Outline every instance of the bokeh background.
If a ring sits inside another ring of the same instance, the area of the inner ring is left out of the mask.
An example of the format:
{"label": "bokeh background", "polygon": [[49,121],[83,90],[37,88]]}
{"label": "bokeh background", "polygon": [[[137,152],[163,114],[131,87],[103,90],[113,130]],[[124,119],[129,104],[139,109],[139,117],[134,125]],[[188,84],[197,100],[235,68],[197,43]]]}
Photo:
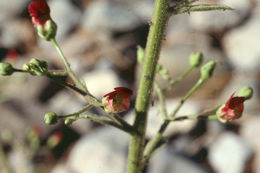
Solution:
{"label": "bokeh background", "polygon": [[[179,115],[195,114],[223,103],[229,98],[231,94],[247,84],[254,89],[254,97],[245,103],[244,115],[239,120],[226,124],[222,124],[216,120],[209,121],[203,120],[172,123],[167,132],[170,142],[155,155],[144,171],[147,173],[260,173],[260,142],[259,89],[260,55],[260,0],[202,0],[197,3],[220,3],[234,7],[234,11],[200,12],[175,16],[170,19],[161,53],[160,62],[170,73],[173,78],[181,74],[189,65],[189,54],[194,50],[203,52],[206,61],[213,59],[217,61],[217,67],[212,79],[200,88],[183,107],[180,111]],[[109,127],[100,126],[87,120],[80,120],[67,127],[61,121],[56,125],[49,126],[45,124],[43,118],[45,113],[53,111],[60,115],[75,112],[87,103],[79,95],[57,85],[46,78],[31,76],[24,74],[14,74],[9,77],[0,77],[0,125],[1,139],[4,150],[15,172],[20,173],[40,172],[63,173],[121,173],[126,170],[127,154],[129,136],[120,131]],[[118,86],[130,87],[135,92],[131,102],[133,107],[141,69],[136,60],[136,48],[138,44],[144,48],[153,9],[153,0],[48,0],[51,11],[51,16],[58,26],[57,40],[78,76],[85,80],[90,91],[99,98],[111,91]],[[7,61],[20,68],[32,58],[47,60],[50,69],[63,69],[63,65],[51,43],[42,40],[38,37],[27,12],[27,6],[30,1],[22,0],[0,0],[0,33],[1,61]],[[192,86],[200,76],[198,69],[166,95],[168,113],[172,111],[179,100]],[[153,105],[150,110],[147,139],[151,138],[156,132],[162,120],[159,114],[156,95],[152,97]],[[31,145],[32,131],[38,138],[38,148]],[[133,117],[133,108],[126,113],[120,114],[130,121]],[[54,139],[59,144],[49,147],[49,139],[59,133],[58,138]],[[156,79],[163,88],[167,83],[157,75]],[[97,109],[91,111],[101,114]],[[4,171],[0,165],[0,172]]]}

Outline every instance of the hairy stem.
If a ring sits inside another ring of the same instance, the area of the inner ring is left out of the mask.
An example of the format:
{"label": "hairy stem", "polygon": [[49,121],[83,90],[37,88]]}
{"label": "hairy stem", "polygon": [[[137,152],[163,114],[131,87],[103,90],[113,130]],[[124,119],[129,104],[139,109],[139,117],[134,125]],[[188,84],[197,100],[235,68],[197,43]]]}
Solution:
{"label": "hairy stem", "polygon": [[143,167],[143,156],[145,136],[146,131],[147,117],[147,113],[151,96],[156,67],[158,59],[160,53],[161,45],[164,35],[164,33],[169,16],[168,11],[168,0],[155,0],[154,11],[147,42],[146,46],[144,64],[138,91],[135,108],[135,114],[134,127],[136,130],[136,132],[131,134],[129,149],[128,159],[128,163],[127,172],[130,173],[140,173]]}

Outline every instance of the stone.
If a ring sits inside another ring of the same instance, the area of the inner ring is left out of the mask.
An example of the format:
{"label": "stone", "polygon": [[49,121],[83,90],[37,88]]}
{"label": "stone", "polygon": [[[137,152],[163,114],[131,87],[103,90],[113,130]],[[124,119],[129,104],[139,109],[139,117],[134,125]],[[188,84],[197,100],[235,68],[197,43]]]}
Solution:
{"label": "stone", "polygon": [[149,173],[160,173],[158,172],[165,173],[185,173],[189,172],[196,173],[207,173],[208,171],[197,164],[193,161],[188,158],[176,153],[170,151],[172,150],[168,147],[165,147],[155,154],[152,158],[149,165],[148,170]]}
{"label": "stone", "polygon": [[250,18],[248,22],[244,25],[235,29],[228,33],[224,39],[224,47],[226,51],[230,61],[236,70],[245,71],[249,71],[254,72],[259,71],[260,61],[260,52],[259,48],[260,40],[259,41],[260,35],[259,31],[260,29],[260,25],[259,21],[260,13],[259,13]]}
{"label": "stone", "polygon": [[81,16],[82,14],[79,8],[72,4],[70,0],[57,0],[55,1],[51,1],[50,0],[49,5],[51,9],[51,16],[53,20],[54,20],[58,27],[56,39],[59,40],[64,39],[69,32],[79,25]]}
{"label": "stone", "polygon": [[260,121],[260,118],[258,114],[253,115],[255,116],[251,116],[247,118],[246,119],[241,126],[241,131],[240,129],[241,135],[242,137],[253,146],[255,153],[255,157],[253,163],[253,168],[254,172],[260,172],[260,165],[257,163],[260,163],[260,132],[259,134],[260,129],[259,125]]}
{"label": "stone", "polygon": [[[222,30],[228,27],[232,27],[238,24],[242,21],[245,16],[250,12],[251,6],[251,2],[247,0],[239,0],[241,1],[233,0],[220,0],[219,2],[215,3],[216,4],[223,4],[235,9],[236,10],[229,10],[223,11],[219,10],[215,11],[197,12],[192,12],[190,16],[190,22],[193,28],[200,30],[206,31],[209,30]],[[212,3],[214,4],[214,2],[210,2]],[[208,4],[210,3],[205,3]]]}
{"label": "stone", "polygon": [[71,151],[67,165],[72,172],[83,173],[89,172],[98,173],[109,173],[111,172],[116,173],[120,173],[125,172],[126,168],[128,143],[129,139],[129,135],[116,129],[109,127],[101,127],[103,128],[97,129],[90,134],[86,135],[79,140]]}
{"label": "stone", "polygon": [[140,19],[138,15],[133,11],[129,10],[127,6],[122,3],[116,3],[104,0],[96,0],[89,4],[87,9],[85,10],[84,15],[82,19],[83,27],[84,28],[90,31],[98,32],[103,32],[108,33],[118,31],[123,31],[130,30],[134,28],[140,24]]}
{"label": "stone", "polygon": [[227,133],[222,133],[216,141],[210,146],[209,151],[209,161],[210,163],[213,167],[216,172],[221,173],[243,173],[245,169],[247,166],[248,161],[252,158],[253,154],[253,150],[251,145],[243,139],[235,134],[230,132],[225,132]]}

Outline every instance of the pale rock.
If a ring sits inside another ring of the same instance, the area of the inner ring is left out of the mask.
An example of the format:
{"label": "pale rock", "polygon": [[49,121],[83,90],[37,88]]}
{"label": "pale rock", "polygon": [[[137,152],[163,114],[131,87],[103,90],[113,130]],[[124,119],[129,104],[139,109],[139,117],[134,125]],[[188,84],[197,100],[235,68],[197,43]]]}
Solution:
{"label": "pale rock", "polygon": [[133,11],[127,6],[122,3],[116,3],[103,0],[96,0],[89,4],[87,9],[86,9],[82,20],[83,24],[83,27],[88,30],[98,32],[98,31],[107,33],[117,31],[121,31],[130,30],[134,28],[140,24],[140,17]]}
{"label": "pale rock", "polygon": [[83,77],[83,78],[85,81],[89,90],[95,97],[100,98],[101,98],[106,94],[113,91],[115,87],[121,86],[121,83],[119,78],[115,71],[111,69],[105,69],[101,70],[96,70],[86,73]]}
{"label": "pale rock", "polygon": [[[227,27],[231,27],[239,23],[250,11],[251,6],[251,2],[247,0],[239,0],[241,1],[233,0],[220,0],[217,4],[227,5],[228,6],[235,9],[236,10],[225,10],[227,11],[219,10],[214,11],[198,12],[191,12],[191,16],[190,21],[193,28],[200,30],[212,30],[210,29],[222,30]],[[210,3],[205,3],[208,4]]]}
{"label": "pale rock", "polygon": [[230,61],[235,68],[235,69],[243,71],[253,71],[251,72],[259,71],[260,61],[260,51],[259,47],[260,43],[259,37],[260,39],[260,25],[259,21],[260,13],[257,15],[255,15],[251,18],[249,20],[246,24],[240,27],[233,30],[229,33],[228,33],[224,39],[224,47],[228,56]]}
{"label": "pale rock", "polygon": [[104,127],[91,132],[91,134],[86,135],[78,141],[74,147],[71,152],[68,160],[67,165],[72,172],[83,173],[89,172],[92,173],[120,173],[125,172],[127,159],[127,151],[126,153],[128,147],[129,135],[116,129],[109,127]]}
{"label": "pale rock", "polygon": [[172,152],[171,152],[169,147],[165,147],[154,155],[151,160],[150,163],[148,170],[149,173],[185,173],[189,172],[196,173],[207,173],[208,171],[202,167],[191,160],[179,154]]}
{"label": "pale rock", "polygon": [[253,151],[252,146],[243,139],[235,134],[230,132],[222,133],[219,137],[212,145],[209,149],[209,161],[213,167],[216,172],[221,173],[243,173],[247,165],[246,165],[253,155]]}
{"label": "pale rock", "polygon": [[51,16],[53,20],[54,20],[58,27],[57,34],[57,40],[61,40],[62,39],[73,29],[78,25],[79,25],[82,14],[79,8],[78,8],[69,1],[71,0],[54,0],[56,1],[51,1],[50,0],[49,5],[51,9]]}
{"label": "pale rock", "polygon": [[255,115],[256,116],[251,116],[246,119],[241,126],[241,131],[240,129],[241,135],[241,136],[247,140],[247,142],[248,142],[254,147],[255,155],[253,167],[253,170],[256,172],[260,172],[260,165],[257,163],[260,163],[260,135],[259,130],[260,132],[260,125],[259,127],[260,122],[260,118],[257,112]]}

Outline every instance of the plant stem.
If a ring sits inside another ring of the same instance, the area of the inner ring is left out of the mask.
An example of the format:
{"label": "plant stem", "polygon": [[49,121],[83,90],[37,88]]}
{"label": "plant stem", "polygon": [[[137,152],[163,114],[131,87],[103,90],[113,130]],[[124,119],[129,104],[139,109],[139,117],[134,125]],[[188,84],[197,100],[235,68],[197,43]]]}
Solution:
{"label": "plant stem", "polygon": [[163,119],[167,119],[167,115],[168,117],[165,103],[165,97],[164,99],[163,91],[162,91],[156,81],[154,84],[154,86],[156,91],[159,99],[161,109],[161,113],[163,117]]}
{"label": "plant stem", "polygon": [[61,115],[57,117],[59,118],[67,118],[73,116],[78,115],[92,108],[94,106],[90,104],[83,107],[83,108],[76,112],[69,114],[65,115]]}
{"label": "plant stem", "polygon": [[185,78],[194,68],[193,66],[190,66],[187,70],[176,79],[174,80],[170,80],[170,84],[167,88],[163,89],[163,91],[164,93],[171,90],[174,86]]}
{"label": "plant stem", "polygon": [[55,39],[51,39],[51,41],[54,46],[58,52],[63,61],[69,76],[70,76],[75,83],[81,90],[85,90],[88,93],[87,89],[80,81],[73,72],[67,59],[64,55],[58,44]]}
{"label": "plant stem", "polygon": [[57,83],[58,84],[62,86],[64,86],[70,88],[75,91],[84,96],[88,95],[87,94],[86,92],[74,86],[59,79],[58,79],[55,77],[49,74],[45,75],[50,79]]}
{"label": "plant stem", "polygon": [[98,106],[102,105],[94,96],[90,94],[87,88],[76,76],[73,72],[67,59],[64,55],[58,44],[55,39],[51,39],[51,41],[54,46],[58,52],[63,61],[69,76],[70,76],[78,88],[86,92],[85,99],[91,104],[95,106]]}
{"label": "plant stem", "polygon": [[109,125],[124,131],[130,134],[134,130],[132,126],[128,127],[127,125],[127,127],[116,122],[106,117],[100,116],[93,114],[81,114],[79,115],[78,115],[77,119],[88,119],[94,121],[94,122],[106,125]]}
{"label": "plant stem", "polygon": [[147,113],[151,96],[156,67],[160,53],[161,45],[164,35],[164,33],[169,16],[168,11],[168,0],[155,0],[154,11],[147,42],[146,46],[144,63],[137,97],[136,102],[135,109],[136,115],[135,113],[134,127],[137,132],[131,134],[129,149],[128,159],[128,163],[127,172],[130,173],[140,173],[143,167],[143,154],[145,138],[147,119]]}
{"label": "plant stem", "polygon": [[[152,140],[150,140],[145,149],[144,154],[144,164],[147,163],[153,152],[156,148],[158,144],[163,138],[163,134],[165,131],[171,120],[165,119],[158,132]],[[186,100],[202,85],[205,81],[206,80],[199,79],[197,82],[189,91],[181,100],[174,110],[169,116],[169,118],[174,118],[177,113],[180,109]]]}
{"label": "plant stem", "polygon": [[195,115],[185,116],[171,117],[167,118],[167,120],[172,121],[179,121],[197,119],[205,119],[203,120],[208,119],[217,119],[217,115],[213,114],[215,115]]}
{"label": "plant stem", "polygon": [[1,140],[0,141],[0,162],[6,173],[12,173],[13,172],[10,166],[7,158],[4,152]]}

